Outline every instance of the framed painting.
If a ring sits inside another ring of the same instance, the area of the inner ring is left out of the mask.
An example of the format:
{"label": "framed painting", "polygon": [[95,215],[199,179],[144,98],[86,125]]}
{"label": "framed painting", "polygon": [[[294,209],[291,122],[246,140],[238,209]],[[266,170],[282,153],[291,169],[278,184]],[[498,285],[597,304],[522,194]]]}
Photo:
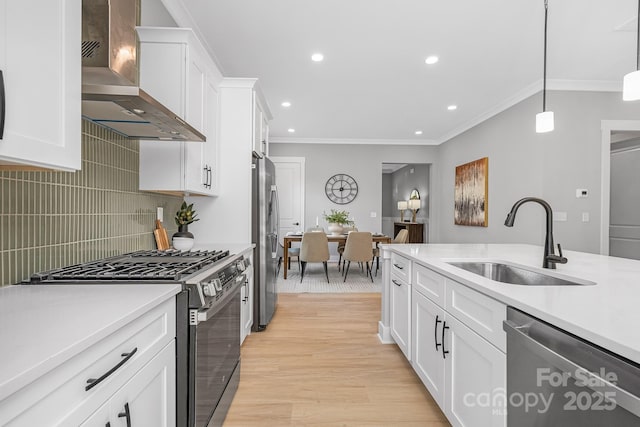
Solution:
{"label": "framed painting", "polygon": [[456,167],[455,172],[454,207],[454,221],[456,225],[479,226],[488,227],[488,158],[486,157]]}

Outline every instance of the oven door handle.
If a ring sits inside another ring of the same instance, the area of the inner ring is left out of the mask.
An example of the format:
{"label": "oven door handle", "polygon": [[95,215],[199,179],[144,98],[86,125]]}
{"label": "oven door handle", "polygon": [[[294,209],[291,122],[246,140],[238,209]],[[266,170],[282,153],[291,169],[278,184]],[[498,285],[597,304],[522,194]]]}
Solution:
{"label": "oven door handle", "polygon": [[[640,417],[640,397],[634,395],[586,369],[560,354],[542,344],[521,330],[527,326],[521,326],[510,320],[504,320],[503,325],[504,331],[537,355],[545,359],[548,363],[564,372],[570,373],[573,378],[578,371],[581,376],[581,381],[585,387],[587,387],[609,400],[612,400],[615,404]],[[595,384],[592,388],[591,384]]]}
{"label": "oven door handle", "polygon": [[225,306],[230,299],[237,297],[240,290],[240,286],[238,286],[238,283],[244,283],[246,278],[245,273],[237,276],[234,280],[234,286],[236,286],[233,292],[229,292],[225,294],[222,300],[215,304],[215,306],[211,307],[204,311],[198,311],[197,316],[198,322],[205,322],[212,318],[219,310]]}

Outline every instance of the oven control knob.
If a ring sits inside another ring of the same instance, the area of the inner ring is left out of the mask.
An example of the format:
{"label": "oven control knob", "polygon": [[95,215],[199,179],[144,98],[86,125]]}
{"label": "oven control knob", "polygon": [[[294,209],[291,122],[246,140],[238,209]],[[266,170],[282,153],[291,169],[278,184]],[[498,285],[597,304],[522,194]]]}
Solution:
{"label": "oven control knob", "polygon": [[214,283],[208,282],[210,283],[203,283],[202,285],[202,289],[204,296],[208,297],[212,297],[216,295],[216,290],[213,284]]}
{"label": "oven control knob", "polygon": [[245,271],[246,267],[243,260],[241,260],[237,262],[236,267],[239,272]]}
{"label": "oven control knob", "polygon": [[222,283],[220,279],[218,278],[214,278],[211,283],[214,285],[216,290],[218,291],[222,291]]}

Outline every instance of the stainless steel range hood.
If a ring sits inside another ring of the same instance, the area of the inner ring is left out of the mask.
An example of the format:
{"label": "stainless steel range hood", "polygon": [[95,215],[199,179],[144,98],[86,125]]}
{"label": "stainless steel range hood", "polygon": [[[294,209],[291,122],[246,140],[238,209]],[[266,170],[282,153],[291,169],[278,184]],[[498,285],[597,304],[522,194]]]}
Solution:
{"label": "stainless steel range hood", "polygon": [[205,141],[206,137],[140,88],[138,84],[137,38],[135,28],[139,24],[140,8],[140,1],[126,0],[83,0],[82,45],[82,114],[84,118],[115,131],[130,138],[144,139],[196,141]]}

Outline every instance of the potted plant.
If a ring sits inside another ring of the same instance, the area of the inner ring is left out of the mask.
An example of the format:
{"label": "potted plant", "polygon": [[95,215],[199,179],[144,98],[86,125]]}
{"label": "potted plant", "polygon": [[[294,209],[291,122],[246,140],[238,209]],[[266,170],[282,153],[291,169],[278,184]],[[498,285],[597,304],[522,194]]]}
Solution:
{"label": "potted plant", "polygon": [[184,200],[180,208],[176,213],[174,218],[175,222],[178,227],[178,231],[172,237],[173,245],[175,249],[184,250],[188,250],[192,248],[194,243],[194,237],[192,233],[188,231],[188,225],[200,219],[196,217],[196,213],[193,208],[193,204],[186,205],[188,204]]}
{"label": "potted plant", "polygon": [[329,214],[323,212],[323,217],[328,223],[328,230],[334,235],[341,234],[343,230],[343,226],[348,225],[352,225],[353,221],[349,219],[349,212],[332,209]]}

